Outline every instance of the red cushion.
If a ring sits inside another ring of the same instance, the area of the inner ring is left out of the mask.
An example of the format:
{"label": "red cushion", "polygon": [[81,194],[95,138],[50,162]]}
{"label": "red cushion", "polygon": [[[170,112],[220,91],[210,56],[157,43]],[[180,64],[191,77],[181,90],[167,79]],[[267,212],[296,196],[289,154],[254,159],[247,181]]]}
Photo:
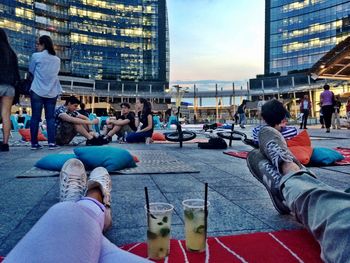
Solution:
{"label": "red cushion", "polygon": [[287,141],[287,145],[290,150],[294,155],[303,165],[307,165],[310,161],[313,150],[311,146],[311,141],[309,136],[306,130],[304,130],[296,136],[288,140]]}
{"label": "red cushion", "polygon": [[133,155],[132,154],[134,162],[137,163],[135,162],[140,162],[139,158],[137,156]]}
{"label": "red cushion", "polygon": [[[30,129],[19,129],[18,131],[25,141],[30,141],[31,138]],[[47,138],[42,134],[40,130],[39,129],[38,136],[38,141],[47,141]]]}
{"label": "red cushion", "polygon": [[166,141],[164,134],[156,132],[153,132],[152,139],[155,141]]}

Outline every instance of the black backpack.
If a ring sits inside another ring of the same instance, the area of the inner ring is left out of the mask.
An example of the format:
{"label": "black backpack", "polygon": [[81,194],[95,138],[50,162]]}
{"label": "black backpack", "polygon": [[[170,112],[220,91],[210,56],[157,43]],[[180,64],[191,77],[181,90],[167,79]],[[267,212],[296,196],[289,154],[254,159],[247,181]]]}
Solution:
{"label": "black backpack", "polygon": [[217,137],[219,138],[210,138],[208,142],[209,143],[198,143],[198,147],[202,149],[225,149],[227,148],[227,144],[225,140],[221,138]]}

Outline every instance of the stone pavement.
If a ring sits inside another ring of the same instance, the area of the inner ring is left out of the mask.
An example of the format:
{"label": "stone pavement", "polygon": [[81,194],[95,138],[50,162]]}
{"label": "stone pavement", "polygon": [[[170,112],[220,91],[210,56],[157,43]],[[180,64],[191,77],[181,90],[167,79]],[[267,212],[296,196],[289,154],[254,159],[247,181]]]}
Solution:
{"label": "stone pavement", "polygon": [[[196,144],[185,144],[183,148],[179,148],[178,144],[136,144],[132,145],[113,143],[109,146],[124,148],[130,150],[162,150],[196,168],[201,173],[177,174],[125,175],[112,175],[113,190],[112,195],[113,200],[112,207],[114,221],[112,229],[107,232],[107,237],[118,245],[134,242],[145,241],[146,226],[144,189],[145,185],[149,188],[150,201],[171,202],[175,207],[172,222],[172,237],[180,239],[184,239],[181,201],[187,198],[202,198],[204,194],[204,183],[209,182],[209,200],[211,204],[209,211],[208,228],[209,236],[215,236],[285,229],[295,229],[303,227],[295,221],[292,216],[281,216],[276,212],[264,187],[255,180],[247,168],[245,160],[224,155],[222,150],[199,150]],[[17,179],[16,176],[23,173],[32,167],[35,162],[42,157],[53,152],[46,149],[31,151],[29,147],[19,146],[11,148],[9,153],[0,153],[0,255],[6,255],[45,212],[58,201],[58,178],[43,178]],[[313,136],[321,136],[313,139],[313,146],[320,146],[333,148],[337,146],[350,147],[350,130],[333,130],[329,134],[315,126],[307,130]],[[338,166],[337,167],[311,168],[322,180],[338,189],[345,189],[350,187],[350,166]],[[232,147],[227,150],[250,150],[251,148],[238,141],[234,141]],[[73,147],[63,147],[54,152],[63,152],[72,151]],[[247,126],[246,132],[252,128]]]}

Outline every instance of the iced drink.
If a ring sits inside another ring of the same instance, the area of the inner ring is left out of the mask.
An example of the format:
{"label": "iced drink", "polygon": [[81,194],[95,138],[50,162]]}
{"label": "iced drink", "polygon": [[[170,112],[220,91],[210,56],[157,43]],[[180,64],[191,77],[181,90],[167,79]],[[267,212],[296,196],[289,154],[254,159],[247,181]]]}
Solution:
{"label": "iced drink", "polygon": [[[206,234],[205,219],[204,200],[200,199],[189,199],[182,202],[184,211],[185,227],[186,250],[190,251],[195,252],[200,252],[205,251],[206,247]],[[207,204],[209,205],[209,201]]]}
{"label": "iced drink", "polygon": [[145,207],[147,215],[148,224],[147,237],[148,253],[148,257],[152,259],[162,259],[168,256],[170,248],[170,240],[171,222],[171,218],[172,212],[174,207],[170,204],[164,203],[150,203],[150,208],[148,212],[146,207]]}

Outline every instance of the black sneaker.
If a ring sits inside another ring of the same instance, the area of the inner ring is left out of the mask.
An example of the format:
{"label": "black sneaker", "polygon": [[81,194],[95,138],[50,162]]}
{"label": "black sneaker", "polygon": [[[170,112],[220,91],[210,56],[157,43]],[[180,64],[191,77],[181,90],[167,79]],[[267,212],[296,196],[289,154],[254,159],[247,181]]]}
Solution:
{"label": "black sneaker", "polygon": [[31,150],[38,150],[42,149],[42,146],[39,144],[33,144],[35,145],[31,145]]}
{"label": "black sneaker", "polygon": [[49,150],[55,150],[60,148],[60,146],[57,146],[59,145],[53,143],[49,143],[48,148],[49,146]]}
{"label": "black sneaker", "polygon": [[89,146],[98,146],[102,145],[102,143],[99,138],[94,137],[91,139],[86,141],[86,145]]}
{"label": "black sneaker", "polygon": [[8,152],[9,150],[9,144],[3,144],[3,142],[0,146],[0,151],[4,152]]}
{"label": "black sneaker", "polygon": [[102,136],[98,138],[102,145],[107,144],[110,142],[109,137],[107,137],[107,138]]}
{"label": "black sneaker", "polygon": [[288,147],[284,138],[279,131],[269,126],[265,126],[260,130],[258,135],[259,141],[259,147],[261,152],[276,168],[279,172],[279,167],[282,162],[294,162],[302,169],[304,168],[298,160],[294,156],[290,151]]}
{"label": "black sneaker", "polygon": [[282,176],[266,157],[257,149],[256,149],[248,153],[247,160],[247,165],[249,169],[252,174],[258,181],[264,185],[269,194],[273,204],[276,210],[281,214],[288,214],[291,212],[285,203],[284,198],[280,190],[280,183]]}

